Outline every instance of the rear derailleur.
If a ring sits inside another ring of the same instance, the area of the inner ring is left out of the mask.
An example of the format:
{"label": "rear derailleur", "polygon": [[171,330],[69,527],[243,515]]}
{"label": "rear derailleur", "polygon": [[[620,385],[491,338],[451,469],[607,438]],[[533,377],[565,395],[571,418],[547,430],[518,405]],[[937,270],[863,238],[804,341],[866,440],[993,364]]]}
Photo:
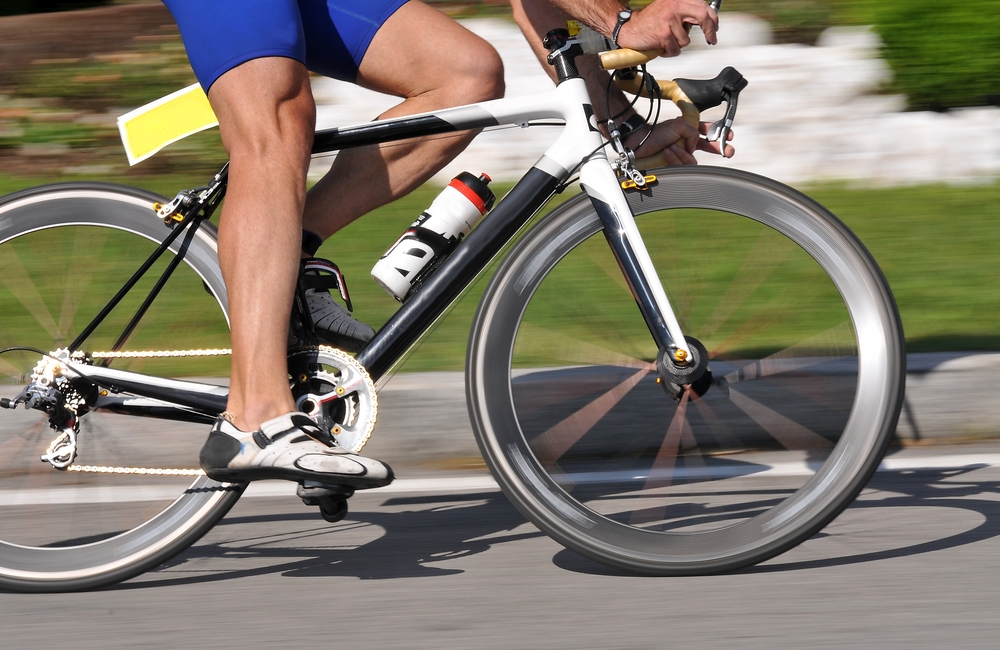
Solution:
{"label": "rear derailleur", "polygon": [[33,370],[30,382],[15,398],[0,400],[0,407],[13,409],[22,403],[25,408],[43,411],[49,416],[49,427],[59,432],[40,459],[56,469],[66,470],[77,458],[77,438],[80,428],[80,417],[90,411],[98,395],[98,386],[81,376],[73,376],[67,364],[71,356],[67,349],[61,349],[42,357]]}

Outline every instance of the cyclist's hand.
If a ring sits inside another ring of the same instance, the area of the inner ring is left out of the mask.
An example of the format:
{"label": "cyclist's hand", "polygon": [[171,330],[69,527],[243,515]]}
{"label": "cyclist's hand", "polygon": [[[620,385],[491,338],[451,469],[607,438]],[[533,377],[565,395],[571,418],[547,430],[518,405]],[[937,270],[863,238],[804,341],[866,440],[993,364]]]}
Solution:
{"label": "cyclist's hand", "polygon": [[[692,154],[697,150],[718,154],[722,151],[720,142],[709,142],[700,136],[707,134],[711,124],[710,122],[701,122],[698,130],[687,124],[682,118],[678,117],[673,119],[657,124],[648,138],[634,151],[637,158],[651,157],[662,152],[668,165],[696,165],[697,161]],[[626,144],[634,145],[649,133],[649,128],[645,127],[629,137]],[[727,142],[725,150],[725,157],[730,158],[735,154],[735,149]],[[728,140],[733,139],[733,133],[729,132]]]}
{"label": "cyclist's hand", "polygon": [[631,19],[621,27],[618,38],[618,46],[638,50],[663,49],[663,56],[677,56],[682,48],[690,43],[688,31],[692,25],[700,25],[708,44],[717,44],[716,33],[718,26],[718,15],[702,0],[655,0],[646,7],[633,13]]}

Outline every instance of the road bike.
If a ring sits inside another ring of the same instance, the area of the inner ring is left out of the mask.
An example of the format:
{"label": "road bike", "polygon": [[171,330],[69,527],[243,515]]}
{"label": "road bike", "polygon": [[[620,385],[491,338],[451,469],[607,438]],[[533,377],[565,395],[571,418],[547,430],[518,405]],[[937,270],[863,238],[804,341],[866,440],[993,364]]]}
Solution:
{"label": "road bike", "polygon": [[[299,347],[289,353],[289,381],[298,407],[332,430],[344,446],[358,451],[375,429],[377,385],[492,262],[498,260],[472,324],[466,362],[467,399],[473,430],[486,463],[505,494],[532,523],[570,549],[613,567],[651,575],[709,574],[737,569],[773,557],[813,535],[849,505],[875,471],[895,427],[903,394],[905,356],[900,320],[890,290],[874,259],[845,225],[819,204],[792,188],[754,174],[716,167],[649,168],[624,147],[614,119],[603,137],[575,60],[584,53],[580,39],[557,30],[546,39],[560,82],[549,92],[317,132],[313,153],[503,126],[563,128],[558,138],[475,229],[432,270],[356,358],[323,345]],[[179,193],[172,202],[143,190],[98,183],[53,184],[0,198],[0,307],[2,319],[0,442],[0,588],[32,592],[94,588],[138,575],[184,550],[218,522],[240,497],[245,485],[216,483],[193,467],[208,426],[226,407],[227,387],[191,377],[225,376],[229,318],[211,216],[226,193],[226,167],[207,186]],[[654,81],[640,65],[653,54],[613,51],[619,81],[638,95],[669,97],[696,123],[701,110],[725,104],[726,114],[709,133],[725,141],[745,79],[730,67],[713,80]],[[349,493],[332,486],[302,485],[299,492],[331,521],[344,516]],[[539,218],[542,206],[577,180],[583,191]]]}

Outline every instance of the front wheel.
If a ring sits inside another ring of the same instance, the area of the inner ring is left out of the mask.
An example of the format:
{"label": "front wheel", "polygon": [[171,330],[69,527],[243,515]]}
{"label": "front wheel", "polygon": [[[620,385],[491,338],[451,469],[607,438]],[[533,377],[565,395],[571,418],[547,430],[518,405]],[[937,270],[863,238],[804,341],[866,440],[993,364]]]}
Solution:
{"label": "front wheel", "polygon": [[509,498],[534,524],[566,546],[599,562],[636,572],[660,575],[702,574],[732,570],[771,558],[816,533],[852,502],[876,468],[895,427],[903,396],[905,353],[899,316],[890,291],[873,258],[847,228],[823,207],[789,187],[749,173],[708,167],[656,170],[658,181],[650,190],[627,195],[641,233],[685,333],[701,342],[708,351],[710,377],[699,386],[680,389],[658,380],[656,348],[585,194],[551,212],[519,242],[492,279],[473,322],[467,365],[467,394],[475,435],[489,467]]}

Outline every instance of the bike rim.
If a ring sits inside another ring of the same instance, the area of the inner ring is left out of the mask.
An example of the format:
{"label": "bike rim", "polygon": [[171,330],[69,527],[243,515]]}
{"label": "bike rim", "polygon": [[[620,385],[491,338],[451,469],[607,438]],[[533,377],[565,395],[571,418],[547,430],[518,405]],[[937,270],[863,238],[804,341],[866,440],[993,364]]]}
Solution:
{"label": "bike rim", "polygon": [[[879,286],[858,286],[859,278],[880,279],[838,221],[828,219],[804,198],[794,200],[750,175],[732,175],[722,187],[713,172],[666,176],[652,193],[630,196],[640,229],[684,329],[707,346],[714,380],[703,397],[687,391],[674,401],[656,382],[655,349],[589,206],[582,203],[524,246],[523,263],[507,267],[488,318],[497,338],[479,343],[487,359],[477,366],[478,407],[489,413],[486,454],[527,512],[534,512],[540,525],[568,545],[604,561],[653,572],[733,566],[789,546],[829,520],[856,494],[879,457],[897,413],[901,360],[886,358],[895,330]],[[489,371],[498,364],[511,371]]]}
{"label": "bike rim", "polygon": [[[71,581],[123,571],[177,548],[196,526],[224,503],[234,501],[234,489],[201,476],[160,476],[151,474],[58,471],[38,459],[58,433],[49,429],[44,413],[22,410],[0,412],[0,574],[13,581]],[[95,186],[72,186],[61,190],[15,196],[0,206],[0,305],[5,324],[0,347],[27,346],[49,352],[66,344],[142,262],[166,231],[151,209],[154,198],[141,192]],[[124,349],[188,349],[196,347],[228,347],[228,326],[224,309],[225,291],[215,261],[214,237],[200,231],[193,242],[191,250]],[[173,422],[95,411],[82,416],[77,466],[125,469],[197,469],[197,454],[207,432],[206,424]],[[167,376],[226,376],[228,359],[217,359],[115,360],[113,367]],[[85,344],[84,351],[109,349],[166,262],[162,260]],[[17,393],[40,355],[28,352],[0,355],[4,398]]]}

